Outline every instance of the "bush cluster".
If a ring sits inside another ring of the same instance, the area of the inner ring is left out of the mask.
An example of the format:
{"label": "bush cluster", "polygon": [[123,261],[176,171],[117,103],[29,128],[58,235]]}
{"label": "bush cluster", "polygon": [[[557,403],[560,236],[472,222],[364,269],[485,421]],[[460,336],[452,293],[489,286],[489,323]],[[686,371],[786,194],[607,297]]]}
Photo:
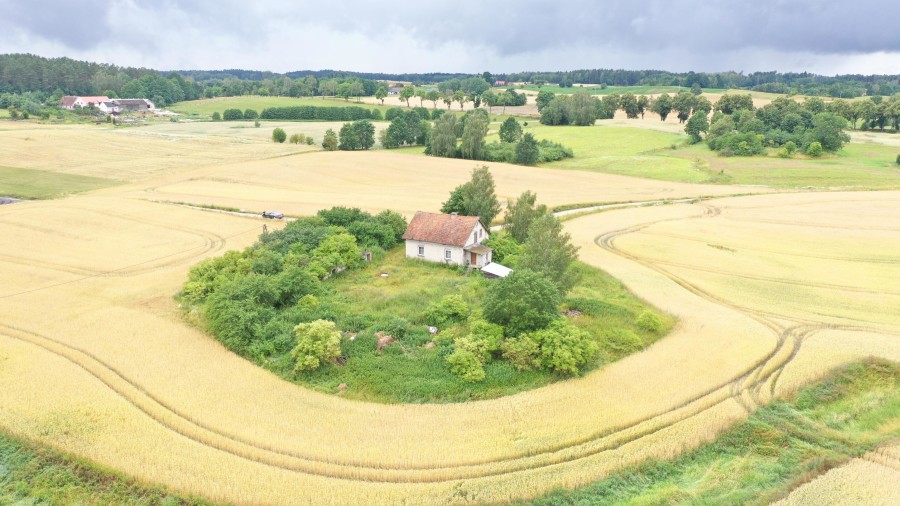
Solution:
{"label": "bush cluster", "polygon": [[275,107],[263,109],[262,113],[258,116],[262,119],[275,120],[306,120],[329,121],[352,121],[364,119],[375,120],[381,120],[381,113],[376,109],[368,109],[356,106],[338,107],[298,106],[291,107]]}

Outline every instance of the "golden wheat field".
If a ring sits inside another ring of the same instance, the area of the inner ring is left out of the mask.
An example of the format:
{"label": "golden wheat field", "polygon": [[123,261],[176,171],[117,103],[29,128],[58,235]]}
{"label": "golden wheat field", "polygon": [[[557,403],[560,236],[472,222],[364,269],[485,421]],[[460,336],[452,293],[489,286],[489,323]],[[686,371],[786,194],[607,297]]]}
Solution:
{"label": "golden wheat field", "polygon": [[[262,230],[262,220],[167,204],[170,200],[307,214],[327,205],[353,205],[372,210],[391,208],[407,213],[436,208],[454,186],[466,180],[473,163],[388,153],[296,153],[304,148],[198,131],[203,127],[184,125],[188,141],[167,139],[178,127],[166,125],[122,132],[135,151],[124,154],[87,150],[86,161],[76,161],[76,139],[91,137],[73,127],[40,127],[33,133],[3,131],[9,139],[45,134],[49,148],[29,167],[52,168],[54,156],[63,160],[60,170],[131,181],[120,186],[54,201],[26,202],[0,207],[0,275],[0,427],[172,490],[240,504],[452,504],[507,501],[532,497],[556,488],[579,486],[648,457],[669,458],[712,438],[758,406],[821,375],[837,364],[872,354],[900,361],[897,246],[900,242],[900,192],[760,195],[616,210],[566,221],[584,261],[609,271],[642,298],[680,318],[673,332],[650,348],[583,377],[496,400],[447,405],[384,405],[345,400],[292,385],[231,353],[187,321],[173,299],[194,262],[251,244]],[[749,188],[679,184],[592,173],[566,172],[491,164],[500,195],[507,198],[532,188],[548,205],[747,193]],[[0,165],[21,166],[25,140],[0,144]],[[223,144],[210,158],[182,156],[207,140]]]}

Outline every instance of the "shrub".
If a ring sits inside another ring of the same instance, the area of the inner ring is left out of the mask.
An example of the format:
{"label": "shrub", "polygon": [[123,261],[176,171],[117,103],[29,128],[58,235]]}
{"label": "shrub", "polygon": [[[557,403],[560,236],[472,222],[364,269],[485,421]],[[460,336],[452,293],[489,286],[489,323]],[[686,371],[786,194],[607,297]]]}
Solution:
{"label": "shrub", "polygon": [[228,121],[243,120],[243,112],[239,109],[234,108],[232,109],[227,109],[224,111],[222,116],[224,121]]}
{"label": "shrub", "polygon": [[310,145],[314,145],[314,140],[311,136],[307,136],[305,140],[306,144],[312,146]]}
{"label": "shrub", "polygon": [[284,143],[287,137],[286,132],[281,128],[276,128],[273,130],[272,137],[273,141],[277,143]]}
{"label": "shrub", "polygon": [[212,121],[221,121],[222,119],[222,117],[220,113],[218,112],[214,112],[212,115]]}
{"label": "shrub", "polygon": [[541,363],[539,356],[540,348],[537,342],[532,339],[526,334],[525,334],[505,340],[502,345],[503,357],[508,360],[513,367],[517,370],[522,371],[532,370],[540,367]]}
{"label": "shrub", "polygon": [[822,146],[820,142],[814,140],[807,149],[806,154],[811,157],[820,157],[824,151]]}
{"label": "shrub", "polygon": [[470,322],[470,333],[463,338],[457,340],[456,345],[460,346],[459,341],[467,341],[462,347],[476,353],[482,362],[490,361],[494,354],[499,351],[503,342],[503,328],[498,325],[492,324],[484,320],[477,319]]}
{"label": "shrub", "polygon": [[259,121],[255,121],[254,123],[254,127],[257,128],[258,128],[262,125],[261,124]]}
{"label": "shrub", "polygon": [[900,166],[900,154],[898,154],[896,158],[896,160],[895,160],[897,165]]}
{"label": "shrub", "polygon": [[332,151],[337,150],[338,146],[338,137],[334,130],[329,128],[326,132],[323,139],[322,146],[326,151]]}
{"label": "shrub", "polygon": [[306,135],[295,133],[290,136],[289,141],[290,143],[294,144],[298,144],[305,143],[307,140],[305,136]]}
{"label": "shrub", "polygon": [[470,382],[477,382],[485,379],[485,372],[482,364],[474,353],[465,349],[457,348],[454,352],[447,356],[446,360],[449,365],[451,373],[460,377],[465,381]]}
{"label": "shrub", "polygon": [[252,109],[247,108],[243,113],[243,119],[255,119],[259,118],[259,115],[257,111],[253,109]]}
{"label": "shrub", "polygon": [[451,323],[459,322],[467,318],[472,311],[459,295],[448,295],[436,302],[430,304],[424,313],[423,320],[426,324],[441,328],[446,326]]}
{"label": "shrub", "polygon": [[612,329],[606,332],[604,336],[605,347],[622,355],[633,353],[643,348],[644,344],[640,337],[630,330],[622,328],[617,329]]}
{"label": "shrub", "polygon": [[559,374],[577,374],[580,368],[595,357],[599,349],[597,343],[584,331],[563,320],[555,320],[548,328],[534,332],[530,337],[540,344],[540,360],[543,367]]}
{"label": "shrub", "polygon": [[658,316],[648,311],[643,311],[635,321],[636,326],[648,332],[656,333],[661,329],[662,323]]}
{"label": "shrub", "polygon": [[290,353],[295,362],[294,373],[307,370],[314,370],[320,367],[323,363],[335,360],[341,353],[340,344],[341,334],[336,330],[334,322],[323,320],[317,320],[310,323],[300,323],[294,329],[294,334],[297,340],[297,345]]}

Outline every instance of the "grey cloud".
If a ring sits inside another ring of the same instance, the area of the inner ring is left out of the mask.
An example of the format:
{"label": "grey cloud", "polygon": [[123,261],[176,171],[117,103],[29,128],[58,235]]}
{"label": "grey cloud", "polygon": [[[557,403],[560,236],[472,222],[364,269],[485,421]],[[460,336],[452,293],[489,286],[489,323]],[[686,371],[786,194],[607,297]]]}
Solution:
{"label": "grey cloud", "polygon": [[110,31],[106,20],[107,2],[103,0],[49,0],[38,2],[31,2],[11,0],[0,0],[0,12],[5,19],[6,27],[18,29],[45,39],[61,43],[74,49],[86,49],[92,47],[107,37]]}

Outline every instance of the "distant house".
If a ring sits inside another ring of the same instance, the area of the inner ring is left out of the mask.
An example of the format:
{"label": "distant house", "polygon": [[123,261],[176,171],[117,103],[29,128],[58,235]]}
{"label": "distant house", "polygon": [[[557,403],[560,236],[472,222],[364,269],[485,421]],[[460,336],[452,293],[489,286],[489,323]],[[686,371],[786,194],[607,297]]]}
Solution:
{"label": "distant house", "polygon": [[97,107],[102,103],[110,101],[110,98],[106,96],[63,96],[60,101],[60,107],[66,109],[73,110],[76,108],[88,108],[92,106]]}
{"label": "distant house", "polygon": [[145,111],[154,109],[154,105],[151,101],[144,99],[117,99],[113,101],[119,107],[121,112],[138,111]]}
{"label": "distant house", "polygon": [[505,86],[507,85],[507,81],[503,80],[496,80],[494,84],[494,86]]}
{"label": "distant house", "polygon": [[98,105],[98,109],[102,112],[106,114],[116,114],[120,112],[120,107],[113,101],[109,101],[105,102],[102,102]]}
{"label": "distant house", "polygon": [[432,262],[471,266],[480,269],[491,262],[492,249],[482,244],[490,235],[477,216],[460,216],[455,213],[444,214],[417,212],[411,221],[403,236],[406,246],[406,257],[416,258]]}
{"label": "distant house", "polygon": [[400,93],[400,89],[398,88],[390,88],[388,91],[388,95],[399,95]]}

